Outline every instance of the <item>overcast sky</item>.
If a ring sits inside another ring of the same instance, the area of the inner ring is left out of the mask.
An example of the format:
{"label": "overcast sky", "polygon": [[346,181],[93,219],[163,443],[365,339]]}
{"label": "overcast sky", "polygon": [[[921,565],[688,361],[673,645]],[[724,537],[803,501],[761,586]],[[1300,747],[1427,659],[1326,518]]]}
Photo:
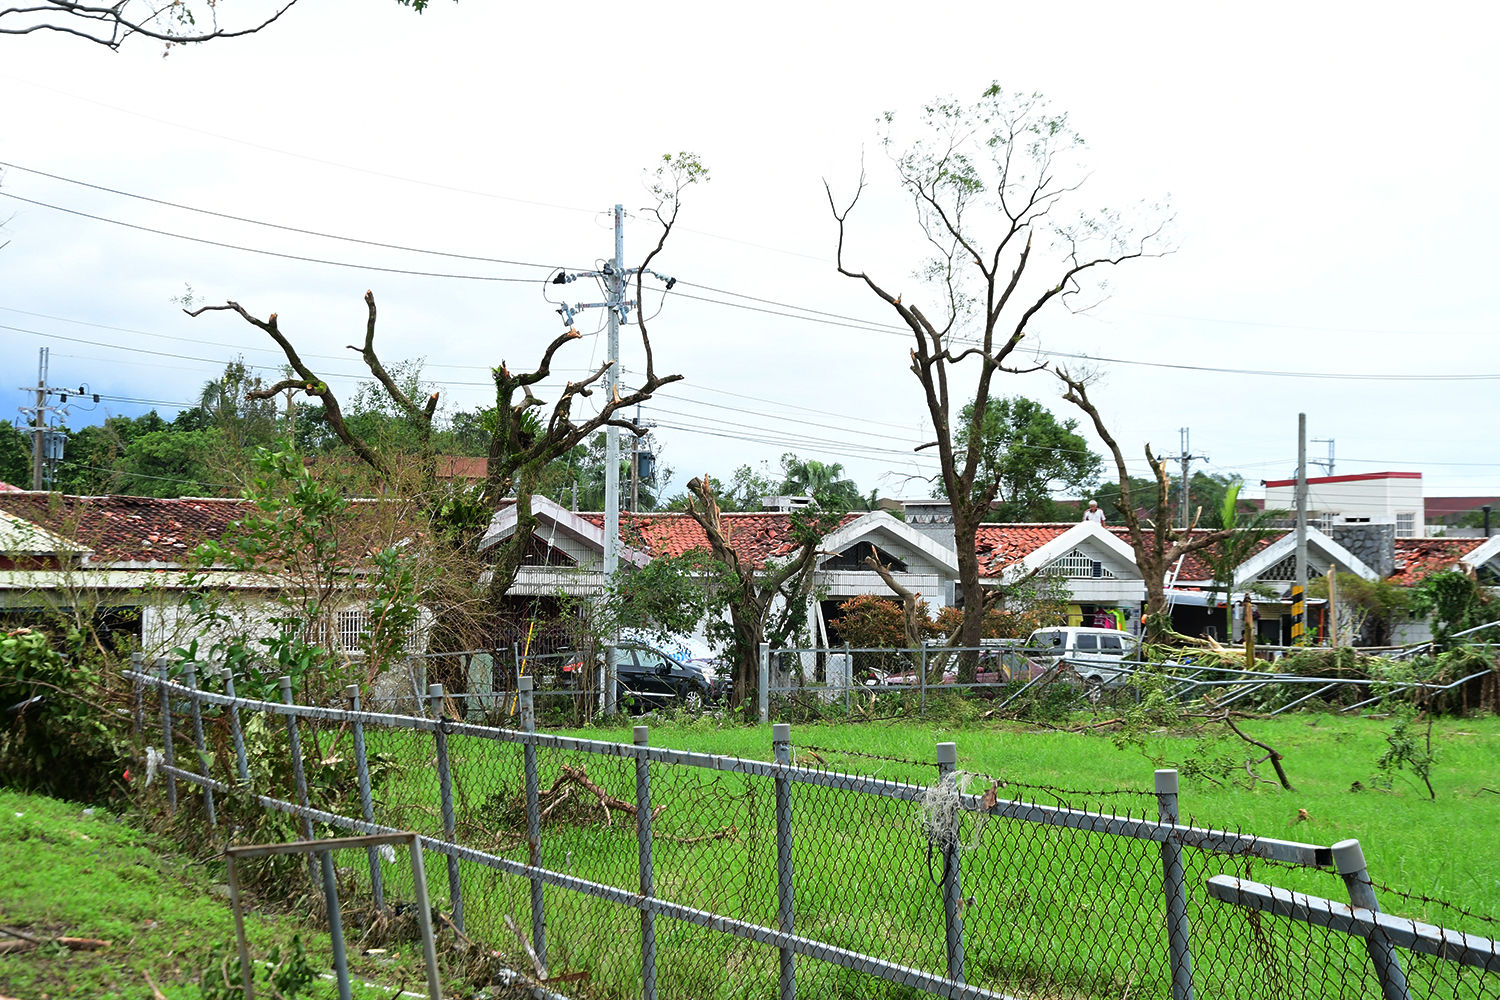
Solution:
{"label": "overcast sky", "polygon": [[[1500,221],[1500,77],[1492,60],[1497,12],[1491,4],[1412,5],[1002,4],[519,5],[438,0],[421,16],[386,0],[304,0],[263,34],[170,51],[142,38],[118,53],[63,36],[0,36],[0,196],[0,352],[5,415],[17,420],[42,346],[51,347],[51,381],[117,397],[69,418],[75,426],[111,413],[172,412],[238,354],[273,376],[281,358],[263,334],[227,312],[187,319],[171,301],[184,292],[270,314],[336,389],[353,392],[367,287],[381,308],[377,346],[386,362],[420,357],[451,411],[489,403],[489,365],[529,366],[563,325],[546,296],[596,302],[594,288],[544,286],[549,267],[592,268],[612,253],[611,205],[627,207],[626,258],[636,263],[655,237],[642,171],[666,151],[693,150],[710,166],[712,182],[686,193],[678,231],[655,267],[681,281],[650,324],[659,370],[687,376],[643,410],[677,479],[775,460],[783,451],[843,464],[866,492],[925,495],[934,460],[911,452],[930,437],[903,335],[878,330],[896,317],[832,265],[836,233],[821,184],[852,191],[863,157],[870,185],[850,231],[849,259],[919,305],[920,236],[876,136],[876,116],[889,109],[908,117],[932,96],[976,97],[989,83],[1046,94],[1089,142],[1081,208],[1170,199],[1175,254],[1117,269],[1106,301],[1083,317],[1057,309],[1032,325],[1031,348],[1107,358],[1095,400],[1137,467],[1144,442],[1174,454],[1185,426],[1200,469],[1260,481],[1294,474],[1298,411],[1307,412],[1310,438],[1335,440],[1336,474],[1419,470],[1429,495],[1500,493],[1500,283],[1493,278]],[[72,181],[288,228],[489,260],[468,260],[331,240],[156,204]],[[558,364],[579,371],[604,358],[603,315],[594,309],[577,320],[585,336]],[[1072,417],[1049,375],[1031,374],[996,383]],[[639,349],[624,336],[625,382],[642,369]],[[257,0],[223,0],[223,18],[249,16]]]}

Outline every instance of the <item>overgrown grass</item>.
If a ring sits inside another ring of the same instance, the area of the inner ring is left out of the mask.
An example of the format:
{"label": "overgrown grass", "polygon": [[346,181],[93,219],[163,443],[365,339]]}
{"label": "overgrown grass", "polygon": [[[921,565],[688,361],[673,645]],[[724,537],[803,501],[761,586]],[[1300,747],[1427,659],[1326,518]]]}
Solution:
{"label": "overgrown grass", "polygon": [[[69,997],[137,999],[152,997],[147,974],[171,1000],[198,1000],[198,980],[214,947],[222,947],[221,957],[233,954],[233,922],[221,869],[178,856],[162,839],[139,831],[105,810],[0,788],[0,924],[46,940],[62,936],[102,939],[111,942],[107,948],[80,952],[49,944],[28,952],[0,956],[0,994],[34,1000]],[[312,966],[321,972],[332,968],[327,931],[291,917],[252,912],[246,924],[253,960],[264,961],[277,947],[286,955],[296,934],[305,946]],[[403,954],[399,967],[378,966],[360,958],[351,944],[351,960],[357,976],[385,984],[378,989],[355,985],[355,997],[389,998],[398,982],[421,983],[420,948],[394,947]],[[338,996],[334,983],[320,980],[300,996],[313,1000]],[[238,967],[231,958],[231,979]]]}
{"label": "overgrown grass", "polygon": [[[1306,715],[1242,721],[1248,734],[1281,750],[1295,792],[1253,780],[1185,780],[1181,812],[1195,824],[1323,845],[1359,838],[1387,910],[1496,938],[1499,926],[1459,911],[1500,915],[1500,860],[1491,849],[1500,803],[1500,719],[1441,720],[1436,727],[1435,801],[1413,776],[1378,788],[1376,767],[1390,723],[1375,719]],[[1013,992],[1071,996],[1168,995],[1159,860],[1155,843],[1009,821],[969,819],[961,827],[969,981]],[[1142,748],[1122,747],[1098,734],[1042,730],[1011,724],[948,725],[907,722],[793,726],[794,758],[799,764],[931,786],[936,742],[955,741],[973,793],[1000,781],[999,796],[1155,817],[1152,769],[1201,753],[1197,737],[1147,733]],[[916,805],[795,783],[792,798],[798,933],[935,972],[944,966],[940,857],[933,859]],[[676,902],[772,927],[777,919],[774,790],[770,780],[703,769],[652,765],[655,894]],[[1233,874],[1340,900],[1345,889],[1331,873],[1189,852],[1190,906],[1200,995],[1343,995],[1375,991],[1359,941],[1299,926],[1263,924],[1206,897],[1201,885],[1212,874]],[[542,865],[631,892],[639,889],[635,817],[618,805],[607,807],[573,773],[624,804],[636,801],[633,759],[543,749],[538,756],[543,803]],[[546,899],[553,970],[588,972],[587,996],[630,996],[639,986],[640,916],[630,909],[550,887]],[[454,735],[450,745],[459,841],[524,862],[521,754],[515,745]],[[661,918],[659,975],[664,996],[753,997],[776,979],[776,955],[771,949]],[[430,736],[402,732],[370,734],[371,745],[401,761],[382,792],[384,821],[441,834]],[[506,946],[505,914],[530,927],[526,882],[464,863],[459,867],[470,931]],[[772,756],[770,727],[745,727],[709,718],[652,721],[651,745],[766,760]],[[799,964],[799,995],[905,997],[912,991],[812,961]],[[1439,997],[1462,988],[1447,965],[1431,963],[1419,970]],[[632,730],[623,725],[576,730],[571,735],[628,744]],[[447,873],[435,861],[431,890],[435,901],[448,899]]]}

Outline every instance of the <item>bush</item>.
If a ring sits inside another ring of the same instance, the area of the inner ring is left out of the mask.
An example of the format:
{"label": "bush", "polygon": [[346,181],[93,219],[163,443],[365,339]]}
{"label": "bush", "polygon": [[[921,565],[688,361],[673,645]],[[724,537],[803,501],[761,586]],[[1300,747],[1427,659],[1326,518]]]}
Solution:
{"label": "bush", "polygon": [[0,705],[5,711],[0,737],[0,785],[81,801],[101,801],[121,793],[128,754],[124,698],[110,687],[114,669],[86,662],[76,649],[63,656],[45,634],[25,627],[8,632],[0,640]]}

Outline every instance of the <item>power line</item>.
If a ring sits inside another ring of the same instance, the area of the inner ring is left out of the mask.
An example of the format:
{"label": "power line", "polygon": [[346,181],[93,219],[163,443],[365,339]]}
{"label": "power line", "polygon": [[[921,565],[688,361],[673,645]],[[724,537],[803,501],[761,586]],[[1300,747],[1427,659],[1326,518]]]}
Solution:
{"label": "power line", "polygon": [[24,197],[0,190],[0,196],[71,215],[139,231],[210,246],[300,262],[411,276],[504,283],[536,284],[540,279],[434,272],[371,265],[304,256],[234,244],[157,229],[63,207]]}
{"label": "power line", "polygon": [[535,268],[551,271],[557,268],[553,265],[419,248],[327,233],[321,231],[305,229],[178,203],[63,176],[1,160],[0,167],[7,167],[54,180],[145,202],[217,218],[293,233],[312,236],[360,245],[475,262]]}

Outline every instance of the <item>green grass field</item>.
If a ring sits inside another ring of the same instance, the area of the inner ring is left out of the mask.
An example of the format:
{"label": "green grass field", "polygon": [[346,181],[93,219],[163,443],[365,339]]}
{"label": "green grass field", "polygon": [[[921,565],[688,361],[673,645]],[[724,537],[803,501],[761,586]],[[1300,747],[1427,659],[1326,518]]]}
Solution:
{"label": "green grass field", "polygon": [[[152,980],[170,1000],[199,999],[198,979],[214,946],[233,947],[233,921],[219,872],[173,850],[166,840],[141,832],[102,809],[0,789],[0,925],[48,941],[59,936],[108,940],[108,948],[78,952],[50,943],[31,951],[0,956],[0,996],[37,1000],[69,997],[129,1000],[152,997]],[[332,967],[327,932],[290,916],[252,912],[246,926],[253,960],[264,961],[278,946],[285,955],[295,934],[301,936],[311,965],[321,973]],[[385,984],[375,988],[356,984],[354,996],[367,1000],[390,998],[399,982],[424,982],[407,959],[397,969],[361,959],[351,950],[356,975]],[[325,1000],[338,996],[334,982],[319,980],[300,995],[307,1000]],[[273,995],[261,984],[259,995]],[[0,941],[17,939],[0,932]]]}
{"label": "green grass field", "polygon": [[[1500,719],[1442,720],[1436,729],[1435,801],[1414,777],[1378,789],[1375,764],[1390,724],[1370,719],[1309,715],[1246,721],[1247,732],[1281,750],[1294,792],[1260,783],[1185,781],[1182,813],[1196,824],[1324,845],[1359,838],[1388,911],[1499,938],[1496,924],[1458,911],[1500,915],[1500,860],[1493,849],[1500,805]],[[966,818],[962,832],[968,980],[1008,992],[1054,996],[1169,996],[1158,848],[1156,844],[1012,821]],[[912,804],[799,783],[792,794],[797,931],[807,936],[931,971],[943,970],[943,920],[935,866]],[[999,778],[1001,797],[1155,816],[1151,759],[1098,735],[1042,731],[1009,724],[954,727],[908,722],[793,726],[794,760],[813,766],[930,786],[936,742],[954,740],[975,792]],[[774,926],[776,870],[773,788],[769,780],[691,768],[653,765],[655,894],[673,902]],[[1362,996],[1377,992],[1359,942],[1300,925],[1251,920],[1201,891],[1205,878],[1225,872],[1336,899],[1346,898],[1333,873],[1187,852],[1198,996]],[[634,764],[630,759],[545,750],[539,756],[543,803],[542,862],[547,867],[630,891],[638,889],[635,819],[618,803],[634,803]],[[552,969],[589,973],[584,996],[637,996],[640,917],[629,909],[549,887],[546,897]],[[460,842],[523,861],[520,754],[517,747],[468,737],[450,739]],[[776,954],[767,948],[659,917],[662,996],[760,997],[775,989]],[[380,794],[383,822],[441,833],[430,737],[405,732],[370,734],[371,747],[398,762]],[[463,863],[460,872],[470,932],[506,948],[505,914],[530,928],[526,882]],[[652,745],[768,760],[772,755],[770,727],[741,727],[702,719],[653,723]],[[816,961],[799,962],[799,997],[914,997],[915,992]],[[1500,996],[1500,976],[1476,986],[1447,963],[1413,961],[1412,977],[1432,996]],[[1145,750],[1172,761],[1195,754],[1195,740],[1158,734]],[[571,735],[628,743],[630,728],[581,729]],[[434,900],[448,897],[447,873],[437,858],[429,862]]]}

